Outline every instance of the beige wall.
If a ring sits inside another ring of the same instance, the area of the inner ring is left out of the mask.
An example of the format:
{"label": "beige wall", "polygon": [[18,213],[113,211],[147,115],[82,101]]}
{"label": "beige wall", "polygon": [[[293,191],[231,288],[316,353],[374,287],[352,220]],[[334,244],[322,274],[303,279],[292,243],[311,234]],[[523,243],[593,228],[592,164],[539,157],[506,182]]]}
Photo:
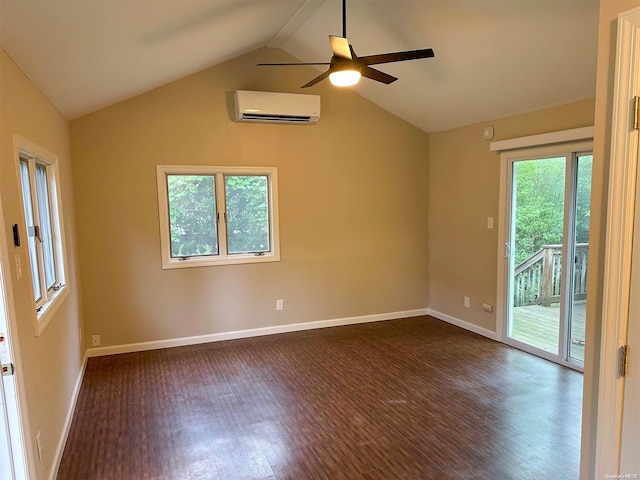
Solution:
{"label": "beige wall", "polygon": [[[482,310],[482,303],[496,304],[497,286],[497,265],[499,182],[499,153],[489,151],[489,143],[482,138],[482,128],[493,125],[495,132],[494,141],[593,125],[594,111],[594,98],[557,107],[468,126],[438,133],[430,134],[428,223],[429,241],[429,308],[492,332],[496,332],[496,315]],[[494,229],[487,229],[487,217],[494,217]],[[471,308],[467,309],[463,304],[464,296],[470,296]]]}
{"label": "beige wall", "polygon": [[73,391],[81,369],[84,350],[81,346],[80,333],[81,316],[80,312],[72,181],[71,174],[68,123],[56,109],[39,91],[4,52],[0,50],[0,184],[9,255],[12,261],[15,255],[20,255],[24,273],[28,268],[28,254],[25,241],[20,248],[13,247],[10,224],[21,223],[21,205],[13,143],[13,134],[17,134],[58,155],[64,225],[69,272],[68,281],[70,293],[40,336],[36,337],[33,323],[34,307],[30,276],[26,273],[19,280],[16,275],[15,262],[10,261],[11,282],[16,313],[18,345],[22,361],[17,367],[17,374],[22,375],[26,392],[27,417],[30,427],[30,442],[35,453],[36,432],[41,431],[45,457],[40,461],[35,458],[35,478],[47,478],[52,468],[58,443],[63,433],[64,422],[71,403]]}
{"label": "beige wall", "polygon": [[[291,59],[283,51],[264,48],[71,122],[71,135],[86,336],[100,333],[103,346],[174,338],[312,321],[427,308],[427,135],[353,93],[321,85],[303,92],[298,87],[318,73],[310,68],[256,68],[256,62]],[[159,164],[264,165],[278,167],[279,183],[281,262],[272,263],[161,270],[155,165]],[[297,126],[236,123],[230,120],[231,93],[238,89],[322,94],[322,113],[318,126]],[[284,311],[275,312],[275,299],[284,299]]]}

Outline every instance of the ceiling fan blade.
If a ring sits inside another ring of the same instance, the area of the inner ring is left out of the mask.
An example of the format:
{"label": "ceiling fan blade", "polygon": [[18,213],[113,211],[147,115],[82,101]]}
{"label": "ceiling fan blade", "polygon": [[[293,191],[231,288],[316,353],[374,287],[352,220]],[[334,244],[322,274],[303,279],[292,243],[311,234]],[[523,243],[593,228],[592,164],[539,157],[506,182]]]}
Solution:
{"label": "ceiling fan blade", "polygon": [[361,61],[368,65],[373,65],[377,64],[388,63],[418,59],[434,57],[434,53],[432,49],[421,49],[419,50],[405,51],[359,57]]}
{"label": "ceiling fan blade", "polygon": [[301,62],[299,63],[260,63],[256,65],[259,66],[294,66],[315,65],[330,65],[330,63],[328,62]]}
{"label": "ceiling fan blade", "polygon": [[362,76],[385,84],[389,84],[397,80],[398,78],[393,76],[372,68],[368,66],[361,66],[361,74]]}
{"label": "ceiling fan blade", "polygon": [[301,87],[302,88],[307,88],[312,86],[318,83],[328,77],[330,73],[330,70],[327,70],[310,81]]}
{"label": "ceiling fan blade", "polygon": [[352,59],[351,51],[349,43],[347,39],[343,37],[333,36],[335,35],[329,35],[329,39],[331,44],[331,48],[334,56],[347,59]]}

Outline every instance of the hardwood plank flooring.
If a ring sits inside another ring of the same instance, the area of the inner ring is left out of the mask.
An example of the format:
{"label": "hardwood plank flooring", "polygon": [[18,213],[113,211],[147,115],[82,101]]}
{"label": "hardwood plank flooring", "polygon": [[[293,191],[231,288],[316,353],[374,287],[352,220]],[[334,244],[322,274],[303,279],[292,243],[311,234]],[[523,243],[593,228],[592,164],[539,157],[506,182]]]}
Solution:
{"label": "hardwood plank flooring", "polygon": [[429,317],[414,318],[307,331],[89,359],[57,479],[89,480],[184,479],[230,480],[243,479],[299,480],[306,479],[334,480],[525,479],[578,478],[582,380],[581,374]]}

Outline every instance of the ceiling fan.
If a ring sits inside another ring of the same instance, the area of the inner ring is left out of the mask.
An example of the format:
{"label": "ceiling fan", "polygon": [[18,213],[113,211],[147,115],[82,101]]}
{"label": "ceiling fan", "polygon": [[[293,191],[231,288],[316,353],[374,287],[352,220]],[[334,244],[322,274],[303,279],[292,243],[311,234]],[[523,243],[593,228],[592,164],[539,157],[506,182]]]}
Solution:
{"label": "ceiling fan", "polygon": [[310,87],[329,77],[331,83],[337,86],[351,86],[357,84],[361,76],[386,84],[390,84],[398,79],[396,77],[375,69],[369,66],[388,63],[434,57],[433,49],[423,49],[388,53],[358,57],[346,37],[346,0],[342,0],[342,37],[329,35],[330,44],[333,53],[330,62],[273,63],[261,63],[257,66],[285,66],[308,65],[329,65],[328,69],[301,87],[306,88]]}

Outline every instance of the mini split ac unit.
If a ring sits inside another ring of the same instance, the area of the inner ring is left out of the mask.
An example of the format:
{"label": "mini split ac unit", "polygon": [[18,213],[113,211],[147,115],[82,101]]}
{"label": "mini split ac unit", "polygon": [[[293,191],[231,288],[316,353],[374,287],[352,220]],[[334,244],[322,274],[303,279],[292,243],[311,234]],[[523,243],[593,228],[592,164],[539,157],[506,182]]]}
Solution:
{"label": "mini split ac unit", "polygon": [[235,120],[239,122],[294,124],[310,125],[318,122],[320,114],[320,95],[295,94],[238,90],[234,93],[235,103]]}

